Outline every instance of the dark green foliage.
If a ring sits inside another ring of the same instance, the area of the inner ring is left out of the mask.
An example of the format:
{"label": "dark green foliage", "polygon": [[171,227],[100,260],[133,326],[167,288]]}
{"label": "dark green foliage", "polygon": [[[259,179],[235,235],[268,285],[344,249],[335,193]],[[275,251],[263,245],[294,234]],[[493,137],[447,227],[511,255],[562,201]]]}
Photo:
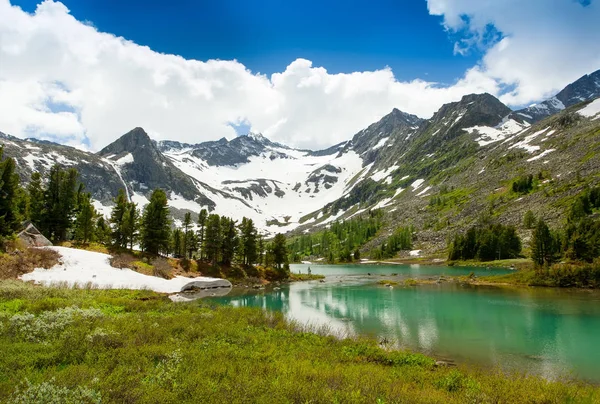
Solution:
{"label": "dark green foliage", "polygon": [[567,258],[574,260],[592,262],[595,258],[600,257],[600,221],[591,219],[587,216],[576,222],[570,222],[565,229],[565,236],[563,242],[563,249]]}
{"label": "dark green foliage", "polygon": [[198,231],[198,238],[200,253],[200,259],[201,261],[204,257],[203,252],[204,254],[204,244],[205,228],[208,216],[208,213],[206,209],[202,209],[199,214],[198,219],[199,230]]}
{"label": "dark green foliage", "polygon": [[170,242],[171,248],[171,253],[174,258],[182,258],[184,254],[183,241],[183,231],[179,228],[175,228],[171,233],[171,238]]}
{"label": "dark green foliage", "polygon": [[95,220],[97,213],[91,202],[91,194],[87,193],[80,195],[78,206],[79,211],[76,218],[75,225],[75,239],[85,244],[93,240],[95,232]]}
{"label": "dark green foliage", "polygon": [[111,239],[112,237],[112,245],[116,247],[125,249],[127,246],[127,238],[125,225],[128,207],[128,201],[124,190],[120,189],[117,196],[114,200],[115,206],[112,208],[110,221],[112,229]]}
{"label": "dark green foliage", "polygon": [[572,205],[568,217],[568,221],[574,222],[579,220],[591,214],[594,209],[600,208],[600,187],[595,187],[593,188],[585,188],[584,191],[579,194]]}
{"label": "dark green foliage", "polygon": [[188,258],[189,245],[190,239],[190,228],[192,220],[191,219],[191,214],[190,212],[186,212],[184,218],[183,224],[183,228],[182,230],[184,258]]}
{"label": "dark green foliage", "polygon": [[367,217],[361,217],[340,222],[334,222],[329,229],[311,234],[303,235],[292,239],[288,246],[291,256],[291,260],[295,262],[299,261],[306,257],[319,256],[327,258],[329,262],[344,261],[352,260],[348,257],[348,252],[355,250],[374,237],[382,225],[382,219],[383,213],[379,210],[370,211]]}
{"label": "dark green foliage", "polygon": [[11,158],[2,160],[3,156],[3,147],[0,147],[0,239],[10,235],[18,229],[20,225],[20,218],[18,213],[17,198],[17,194],[19,186],[19,178],[15,171],[15,161]]}
{"label": "dark green foliage", "polygon": [[288,252],[286,239],[284,235],[279,232],[274,238],[272,245],[273,261],[276,266],[278,270],[281,270],[287,262]]}
{"label": "dark green foliage", "polygon": [[535,265],[538,266],[550,265],[557,260],[560,249],[560,239],[557,234],[551,232],[546,223],[540,218],[533,232],[531,242],[531,253],[532,259]]}
{"label": "dark green foliage", "polygon": [[139,238],[140,232],[140,213],[136,203],[130,202],[127,203],[122,225],[122,230],[124,233],[124,238],[125,242],[129,247],[130,251],[133,250],[133,244],[137,242]]}
{"label": "dark green foliage", "polygon": [[41,175],[38,171],[31,174],[31,179],[27,187],[27,191],[29,198],[29,215],[30,219],[34,225],[39,227],[42,225],[42,221],[44,205],[44,193],[42,184],[41,179]]}
{"label": "dark green foliage", "polygon": [[109,244],[111,240],[111,231],[110,227],[104,217],[104,216],[100,215],[97,219],[95,227],[95,233],[94,238],[98,243],[105,244]]}
{"label": "dark green foliage", "polygon": [[234,258],[239,241],[237,236],[236,225],[236,221],[230,218],[222,216],[220,220],[221,230],[221,252],[220,250],[221,263],[226,266],[230,266]]}
{"label": "dark green foliage", "polygon": [[243,265],[249,266],[255,264],[258,258],[257,231],[252,220],[250,219],[243,218],[239,227],[240,233],[240,241],[239,245],[240,255],[240,260]]}
{"label": "dark green foliage", "polygon": [[525,214],[523,220],[523,226],[527,229],[532,229],[536,226],[537,222],[537,218],[536,218],[534,213],[530,210],[528,210]]}
{"label": "dark green foliage", "polygon": [[72,229],[73,222],[77,207],[78,198],[84,188],[78,181],[78,173],[76,169],[72,168],[65,170],[58,165],[54,165],[50,170],[48,183],[44,193],[44,202],[42,220],[42,232],[54,242],[59,242],[67,240],[68,232]]}
{"label": "dark green foliage", "polygon": [[151,195],[149,204],[145,206],[142,222],[141,245],[143,250],[149,253],[156,255],[162,252],[167,252],[169,247],[170,225],[170,221],[169,212],[167,204],[167,197],[164,191],[160,189],[156,189]]}
{"label": "dark green foliage", "polygon": [[486,223],[473,226],[468,229],[466,233],[455,235],[449,248],[449,260],[465,260],[476,259],[482,261],[489,261],[499,259],[517,258],[520,253],[522,248],[521,242],[513,226],[505,226],[501,224]]}
{"label": "dark green foliage", "polygon": [[412,247],[412,240],[414,229],[411,225],[407,227],[400,227],[395,230],[393,234],[384,241],[379,248],[374,249],[370,254],[370,259],[385,259],[394,257],[400,250],[410,250]]}
{"label": "dark green foliage", "polygon": [[220,258],[221,236],[220,216],[216,214],[210,214],[207,219],[203,245],[204,256],[214,265],[216,265]]}
{"label": "dark green foliage", "polygon": [[533,175],[529,174],[531,175],[523,176],[522,176],[513,181],[512,186],[512,191],[516,193],[525,194],[529,192],[533,189]]}

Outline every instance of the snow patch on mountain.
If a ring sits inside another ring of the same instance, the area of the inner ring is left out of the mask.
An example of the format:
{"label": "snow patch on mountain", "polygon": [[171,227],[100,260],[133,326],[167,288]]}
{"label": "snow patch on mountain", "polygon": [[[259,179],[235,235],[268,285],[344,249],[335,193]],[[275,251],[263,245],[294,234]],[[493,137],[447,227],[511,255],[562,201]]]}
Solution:
{"label": "snow patch on mountain", "polygon": [[484,146],[502,140],[506,139],[525,130],[530,125],[526,124],[522,124],[512,119],[506,119],[496,127],[476,126],[463,129],[470,134],[480,135],[475,140],[480,146]]}
{"label": "snow patch on mountain", "polygon": [[599,119],[600,117],[600,97],[589,104],[585,107],[579,110],[578,113],[583,116],[594,119]]}

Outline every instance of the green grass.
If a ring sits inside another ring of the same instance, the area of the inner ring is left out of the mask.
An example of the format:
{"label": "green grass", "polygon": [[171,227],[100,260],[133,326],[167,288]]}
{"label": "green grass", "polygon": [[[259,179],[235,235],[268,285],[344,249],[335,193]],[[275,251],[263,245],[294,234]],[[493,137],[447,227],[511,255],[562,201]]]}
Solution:
{"label": "green grass", "polygon": [[289,280],[292,281],[303,281],[318,280],[323,279],[326,277],[324,275],[314,274],[301,274],[291,272]]}
{"label": "green grass", "polygon": [[314,330],[286,321],[281,314],[265,312],[257,309],[214,306],[205,300],[175,305],[166,296],[147,291],[77,290],[35,287],[15,281],[0,282],[0,402],[169,403],[435,403],[525,403],[600,402],[600,389],[576,383],[549,382],[538,378],[520,375],[512,377],[498,372],[436,366],[434,360],[423,355],[400,351],[383,350],[372,340],[340,339],[323,335],[327,330]]}

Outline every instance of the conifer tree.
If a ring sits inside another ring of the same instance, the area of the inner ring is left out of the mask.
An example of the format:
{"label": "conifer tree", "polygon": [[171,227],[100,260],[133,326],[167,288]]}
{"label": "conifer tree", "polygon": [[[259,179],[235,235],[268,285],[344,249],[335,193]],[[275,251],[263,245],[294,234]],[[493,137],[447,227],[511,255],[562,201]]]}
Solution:
{"label": "conifer tree", "polygon": [[557,251],[557,245],[548,227],[544,221],[540,218],[533,232],[531,242],[531,249],[532,259],[537,267],[551,264],[554,260],[554,257]]}
{"label": "conifer tree", "polygon": [[146,205],[142,219],[141,234],[141,245],[143,250],[149,253],[157,255],[162,252],[168,251],[169,247],[170,225],[167,197],[165,192],[160,189],[156,189],[152,194],[148,205]]}
{"label": "conifer tree", "polygon": [[11,235],[19,228],[20,223],[17,204],[17,195],[19,184],[19,178],[15,171],[15,161],[11,158],[3,159],[3,147],[0,147],[0,237]]}
{"label": "conifer tree", "polygon": [[78,212],[75,223],[75,239],[85,244],[86,244],[92,240],[94,233],[95,217],[97,216],[97,212],[91,202],[91,195],[88,193],[81,195],[80,199]]}
{"label": "conifer tree", "polygon": [[30,218],[33,224],[37,227],[42,225],[42,221],[44,205],[44,192],[41,179],[41,174],[38,172],[33,172],[29,183],[27,186],[27,191],[29,199],[29,206]]}
{"label": "conifer tree", "polygon": [[251,266],[256,262],[257,258],[257,231],[252,220],[244,217],[240,226],[240,239],[241,241],[240,246],[243,251],[242,258],[242,264],[247,266]]}
{"label": "conifer tree", "polygon": [[109,244],[111,240],[111,230],[104,216],[100,215],[99,216],[96,222],[94,239],[98,242],[102,244]]}
{"label": "conifer tree", "polygon": [[125,241],[128,245],[131,252],[134,244],[139,239],[140,215],[136,204],[131,202],[127,204],[123,222],[123,228]]}
{"label": "conifer tree", "polygon": [[41,220],[42,230],[53,242],[59,242],[67,239],[67,234],[72,227],[75,214],[77,209],[78,197],[81,193],[83,187],[78,182],[78,173],[76,169],[72,168],[64,170],[58,165],[54,165],[50,170],[48,184],[44,193],[43,215]]}
{"label": "conifer tree", "polygon": [[200,254],[200,260],[204,259],[203,258],[204,246],[205,227],[208,216],[208,213],[206,209],[202,209],[199,214],[198,221],[199,228],[198,235],[198,239]]}
{"label": "conifer tree", "polygon": [[279,232],[275,237],[273,241],[273,257],[274,263],[277,267],[277,269],[281,269],[284,264],[286,263],[287,259],[287,250],[286,239],[284,235]]}
{"label": "conifer tree", "polygon": [[190,212],[186,212],[184,217],[183,224],[182,234],[183,240],[183,245],[182,245],[184,253],[183,255],[185,259],[189,258],[187,257],[189,246],[189,231],[191,224],[192,220],[191,219],[191,214]]}
{"label": "conifer tree", "polygon": [[172,232],[171,239],[171,251],[174,258],[179,258],[181,257],[184,250],[182,246],[183,245],[182,240],[182,230],[179,228],[174,228],[176,229]]}
{"label": "conifer tree", "polygon": [[233,219],[225,217],[221,217],[220,223],[221,225],[221,263],[226,266],[230,266],[234,257],[238,243],[236,227],[236,223]]}
{"label": "conifer tree", "polygon": [[110,224],[112,229],[111,236],[113,246],[124,249],[127,248],[127,240],[126,221],[129,204],[124,190],[120,189],[117,196],[114,200],[115,205],[111,212]]}
{"label": "conifer tree", "polygon": [[220,216],[216,214],[212,214],[207,217],[204,239],[203,242],[203,247],[204,253],[207,259],[214,265],[218,262],[220,249],[221,245],[221,235]]}
{"label": "conifer tree", "polygon": [[257,251],[257,262],[259,265],[263,265],[264,261],[265,249],[264,237],[261,235],[258,236]]}

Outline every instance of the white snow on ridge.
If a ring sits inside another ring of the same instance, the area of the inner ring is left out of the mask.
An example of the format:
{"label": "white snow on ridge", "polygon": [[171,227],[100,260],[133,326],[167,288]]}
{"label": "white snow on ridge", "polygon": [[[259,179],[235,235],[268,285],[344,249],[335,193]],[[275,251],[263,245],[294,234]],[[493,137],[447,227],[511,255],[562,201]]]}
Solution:
{"label": "white snow on ridge", "polygon": [[[373,181],[378,182],[387,177],[395,170],[400,167],[396,165],[392,165],[392,166],[384,170],[377,171],[373,173],[370,177]],[[391,182],[391,177],[390,179],[390,184]]]}
{"label": "white snow on ridge", "polygon": [[423,179],[416,179],[411,185],[411,186],[413,189],[413,191],[415,191],[423,184],[425,180]]}
{"label": "white snow on ridge", "polygon": [[384,146],[387,142],[389,138],[390,137],[384,137],[386,138],[382,138],[376,145],[371,148],[371,150],[375,150],[380,148]]}
{"label": "white snow on ridge", "polygon": [[427,186],[427,187],[422,190],[422,191],[417,194],[417,196],[425,196],[424,194],[430,190],[431,188],[431,186]]}
{"label": "white snow on ridge", "polygon": [[476,126],[463,129],[470,134],[478,133],[480,136],[474,140],[481,146],[485,146],[492,143],[509,138],[510,137],[521,132],[528,127],[528,125],[519,123],[512,119],[504,121],[496,127]]}
{"label": "white snow on ridge", "polygon": [[132,163],[134,162],[134,158],[132,154],[131,153],[127,153],[126,155],[116,160],[114,163],[119,166],[122,166],[126,164]]}
{"label": "white snow on ridge", "polygon": [[517,142],[509,147],[509,149],[518,148],[524,149],[530,153],[540,150],[540,146],[528,144],[534,139],[549,129],[549,127],[545,128],[525,137],[522,141]]}
{"label": "white snow on ridge", "polygon": [[33,272],[22,275],[21,280],[30,281],[48,286],[59,283],[66,283],[70,286],[82,286],[90,284],[103,289],[148,289],[163,293],[175,293],[188,289],[193,286],[199,288],[222,287],[226,288],[231,287],[231,283],[225,279],[203,277],[189,278],[179,276],[168,280],[139,273],[129,269],[120,269],[112,267],[109,262],[110,256],[106,254],[63,247],[47,247],[56,251],[61,255],[62,262],[49,269],[36,268]]}
{"label": "white snow on ridge", "polygon": [[[216,190],[224,190],[237,198],[229,198],[198,184],[198,189],[216,204],[215,213],[239,219],[243,216],[253,219],[259,229],[272,233],[289,231],[300,225],[299,219],[305,215],[318,210],[328,203],[338,199],[351,190],[359,181],[349,182],[362,171],[361,177],[368,173],[369,167],[362,168],[363,160],[355,151],[348,151],[341,155],[312,156],[305,151],[273,147],[259,156],[248,157],[249,162],[230,166],[211,166],[201,159],[194,156],[190,153],[179,153],[166,152],[165,154],[179,169],[192,178],[202,182]],[[253,192],[252,199],[244,199],[237,193],[232,193],[231,189],[236,187],[247,188],[258,179],[267,180],[270,190],[265,197]],[[328,190],[320,180],[318,191],[313,182],[306,182],[312,172],[328,165],[342,171],[338,173],[330,172],[326,169],[318,171],[318,175],[323,174],[337,177],[337,182],[331,184]],[[281,225],[266,225],[269,220],[278,221]],[[275,182],[284,195],[276,195]],[[235,181],[235,184],[222,184],[226,181]],[[277,153],[278,157],[271,159],[272,153]]]}
{"label": "white snow on ridge", "polygon": [[579,114],[590,118],[594,117],[593,119],[595,120],[600,118],[600,98],[598,98],[583,108],[578,111]]}
{"label": "white snow on ridge", "polygon": [[537,160],[541,158],[554,151],[556,150],[554,149],[548,149],[537,155],[533,157],[528,159],[527,161],[529,162]]}

